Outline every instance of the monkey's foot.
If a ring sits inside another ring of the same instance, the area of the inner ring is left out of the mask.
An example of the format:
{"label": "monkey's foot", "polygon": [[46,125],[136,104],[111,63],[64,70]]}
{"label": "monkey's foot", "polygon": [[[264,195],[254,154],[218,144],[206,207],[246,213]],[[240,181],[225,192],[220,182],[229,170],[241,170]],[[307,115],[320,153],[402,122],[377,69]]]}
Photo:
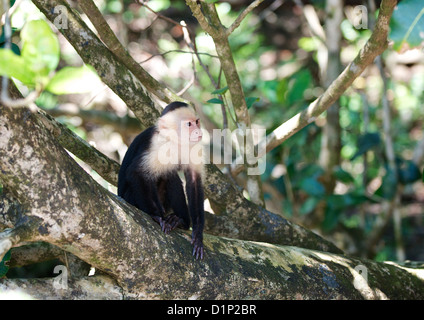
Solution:
{"label": "monkey's foot", "polygon": [[160,216],[151,216],[154,221],[156,222],[162,227],[163,222],[163,218]]}
{"label": "monkey's foot", "polygon": [[203,259],[204,251],[202,238],[196,237],[193,233],[191,244],[193,244],[193,256],[197,259]]}
{"label": "monkey's foot", "polygon": [[178,227],[183,225],[184,224],[182,219],[177,216],[173,214],[171,214],[163,219],[163,225],[161,225],[162,229],[163,232],[167,234],[168,234],[173,230]]}

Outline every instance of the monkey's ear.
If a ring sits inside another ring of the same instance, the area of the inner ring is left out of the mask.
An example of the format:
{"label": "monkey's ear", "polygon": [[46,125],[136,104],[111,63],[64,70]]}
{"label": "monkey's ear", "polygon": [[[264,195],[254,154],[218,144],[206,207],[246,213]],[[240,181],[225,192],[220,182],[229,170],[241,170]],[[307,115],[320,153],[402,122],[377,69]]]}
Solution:
{"label": "monkey's ear", "polygon": [[158,129],[160,130],[164,130],[168,129],[168,126],[166,121],[162,116],[160,119],[159,117],[158,124]]}

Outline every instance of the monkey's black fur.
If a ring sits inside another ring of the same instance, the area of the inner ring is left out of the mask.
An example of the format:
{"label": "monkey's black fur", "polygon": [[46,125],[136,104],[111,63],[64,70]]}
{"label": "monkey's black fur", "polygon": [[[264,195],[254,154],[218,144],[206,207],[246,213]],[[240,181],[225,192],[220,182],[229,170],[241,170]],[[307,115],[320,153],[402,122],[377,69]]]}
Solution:
{"label": "monkey's black fur", "polygon": [[179,108],[183,107],[187,107],[189,106],[185,103],[176,101],[171,103],[165,107],[161,114],[161,117],[165,115],[166,113],[171,112]]}
{"label": "monkey's black fur", "polygon": [[[157,126],[152,126],[138,135],[130,145],[124,158],[119,172],[118,181],[118,195],[131,204],[152,216],[155,221],[159,223],[164,232],[168,233],[177,227],[188,229],[190,225],[190,215],[193,226],[192,241],[194,247],[193,254],[198,258],[203,258],[203,244],[204,210],[203,206],[204,196],[200,173],[190,169],[190,166],[185,168],[184,173],[186,181],[186,191],[188,202],[188,207],[187,204],[182,182],[178,175],[178,170],[172,170],[159,176],[152,174],[150,170],[143,165],[143,160],[149,153],[154,135],[159,133]],[[189,107],[185,104],[180,102],[173,102],[166,107],[162,112],[161,117],[182,107]],[[173,213],[167,216],[166,215],[171,208]]]}

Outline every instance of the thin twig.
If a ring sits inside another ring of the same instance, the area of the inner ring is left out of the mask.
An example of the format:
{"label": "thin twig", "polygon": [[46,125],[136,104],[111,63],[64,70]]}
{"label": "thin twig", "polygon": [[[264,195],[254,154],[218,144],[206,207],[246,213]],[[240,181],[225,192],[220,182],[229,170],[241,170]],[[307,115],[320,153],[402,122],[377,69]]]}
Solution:
{"label": "thin twig", "polygon": [[[195,43],[191,40],[187,25],[184,21],[179,22],[183,28],[184,39],[194,55],[196,55],[200,65],[204,70],[208,76],[211,82],[215,89],[220,89],[220,84],[222,72],[222,66],[220,70],[217,83],[209,71],[209,68],[205,65],[200,57],[201,52],[198,52]],[[225,99],[225,95],[217,95],[221,101],[225,101],[221,106],[221,108],[223,115],[223,129],[227,128],[228,124],[225,110],[227,105],[228,105]],[[219,58],[217,56],[213,55],[208,56]]]}
{"label": "thin twig", "polygon": [[255,0],[240,14],[230,27],[226,30],[227,37],[231,35],[231,34],[241,23],[246,16],[255,8],[261,3],[265,0]]}
{"label": "thin twig", "polygon": [[[23,0],[17,0],[9,10],[9,17],[13,15],[13,14],[19,6],[22,1]],[[4,25],[5,24],[6,14],[3,14],[2,18],[1,16],[1,21],[0,25]],[[6,2],[8,1],[3,1]]]}
{"label": "thin twig", "polygon": [[143,64],[149,61],[155,57],[160,56],[164,56],[170,53],[182,53],[194,55],[205,55],[214,58],[219,58],[215,55],[211,54],[202,52],[198,52],[197,54],[194,52],[187,51],[178,49],[173,49],[175,50],[170,50],[162,53],[156,54],[151,55],[150,57],[142,61],[138,62],[139,64]]}
{"label": "thin twig", "polygon": [[321,25],[317,14],[315,8],[311,5],[305,5],[299,0],[294,0],[295,4],[301,8],[302,8],[303,14],[307,23],[309,27],[309,31],[312,32],[310,33],[319,39],[321,43],[326,43],[326,37],[324,29]]}
{"label": "thin twig", "polygon": [[190,80],[183,89],[176,93],[178,96],[182,96],[194,83],[195,79],[195,75],[193,72],[192,78]]}
{"label": "thin twig", "polygon": [[156,17],[166,21],[177,26],[180,26],[180,23],[172,19],[161,14],[149,7],[145,1],[141,0],[139,0],[138,3],[143,6],[150,11],[156,15]]}

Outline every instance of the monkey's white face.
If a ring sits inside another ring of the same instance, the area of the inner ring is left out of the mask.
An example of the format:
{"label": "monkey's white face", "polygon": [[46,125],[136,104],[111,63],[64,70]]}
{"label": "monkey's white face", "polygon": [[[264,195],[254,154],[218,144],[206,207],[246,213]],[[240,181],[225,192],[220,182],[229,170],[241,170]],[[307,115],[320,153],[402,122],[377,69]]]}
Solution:
{"label": "monkey's white face", "polygon": [[193,143],[197,143],[201,141],[202,139],[202,132],[200,128],[200,123],[199,119],[192,119],[184,121],[183,121],[182,125],[181,130],[188,130],[189,141]]}
{"label": "monkey's white face", "polygon": [[162,116],[158,119],[157,128],[157,133],[151,138],[153,139],[149,150],[150,152],[143,162],[144,167],[149,168],[150,172],[159,175],[172,170],[177,170],[187,166],[192,170],[199,173],[203,171],[203,145],[199,143],[202,139],[202,132],[200,126],[200,122],[193,110],[187,107],[181,107]]}
{"label": "monkey's white face", "polygon": [[200,122],[192,110],[188,108],[181,108],[167,114],[160,118],[158,124],[160,132],[166,135],[171,140],[181,145],[192,144],[196,144],[202,140],[202,132],[200,126]]}

